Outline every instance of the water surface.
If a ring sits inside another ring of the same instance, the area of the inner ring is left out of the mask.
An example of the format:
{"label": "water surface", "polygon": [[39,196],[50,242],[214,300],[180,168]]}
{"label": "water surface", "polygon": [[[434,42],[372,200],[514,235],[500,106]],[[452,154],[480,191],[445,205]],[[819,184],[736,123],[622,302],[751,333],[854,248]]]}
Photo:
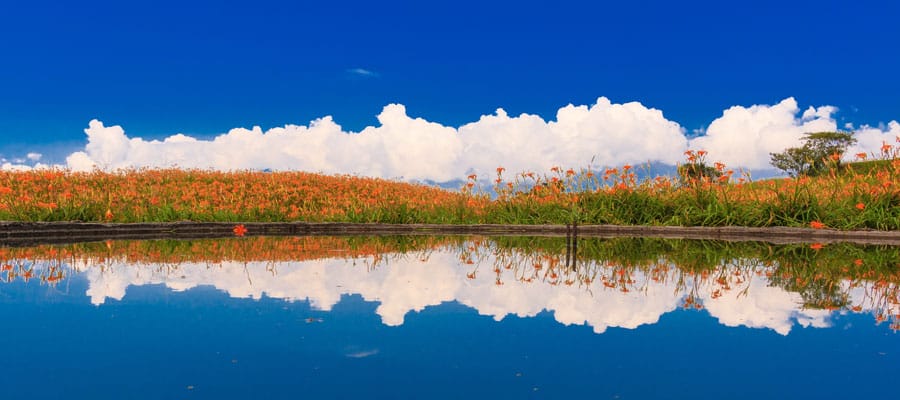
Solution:
{"label": "water surface", "polygon": [[458,398],[462,397],[715,398],[790,397],[819,398],[892,396],[890,383],[900,372],[900,337],[897,332],[900,249],[884,246],[736,243],[642,239],[501,238],[420,236],[416,237],[261,237],[184,241],[119,241],[0,249],[0,316],[3,322],[4,356],[0,358],[0,398]]}

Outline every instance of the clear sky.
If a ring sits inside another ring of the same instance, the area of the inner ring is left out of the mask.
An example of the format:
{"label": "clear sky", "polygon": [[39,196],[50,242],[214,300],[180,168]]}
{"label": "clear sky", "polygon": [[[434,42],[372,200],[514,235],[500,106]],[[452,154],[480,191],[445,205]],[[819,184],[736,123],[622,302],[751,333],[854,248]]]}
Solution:
{"label": "clear sky", "polygon": [[877,126],[900,118],[900,4],[890,1],[632,1],[610,2],[521,1],[493,3],[467,0],[386,2],[366,1],[156,1],[34,1],[6,3],[0,16],[0,152],[5,158],[32,149],[49,155],[81,149],[87,141],[84,130],[92,118],[123,127],[129,137],[161,139],[179,132],[206,140],[236,127],[261,126],[263,130],[288,124],[308,125],[311,120],[330,115],[346,132],[380,124],[375,117],[390,103],[405,104],[406,114],[456,128],[502,108],[512,117],[526,112],[554,121],[558,110],[568,104],[593,105],[602,95],[615,104],[635,101],[663,112],[666,119],[678,123],[687,135],[710,124],[731,106],[772,105],[793,96],[800,110],[825,105],[837,106],[834,123]]}

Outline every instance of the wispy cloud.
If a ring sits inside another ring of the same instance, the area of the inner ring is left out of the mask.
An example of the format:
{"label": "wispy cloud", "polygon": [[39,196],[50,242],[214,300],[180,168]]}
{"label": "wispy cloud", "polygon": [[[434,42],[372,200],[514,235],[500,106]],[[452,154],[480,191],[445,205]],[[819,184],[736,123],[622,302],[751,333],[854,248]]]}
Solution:
{"label": "wispy cloud", "polygon": [[370,350],[367,350],[363,351],[353,352],[346,354],[346,357],[351,358],[364,358],[369,357],[375,355],[379,353],[379,349],[374,349]]}
{"label": "wispy cloud", "polygon": [[354,76],[363,77],[376,78],[380,76],[377,72],[370,70],[362,68],[353,68],[347,70],[347,73]]}

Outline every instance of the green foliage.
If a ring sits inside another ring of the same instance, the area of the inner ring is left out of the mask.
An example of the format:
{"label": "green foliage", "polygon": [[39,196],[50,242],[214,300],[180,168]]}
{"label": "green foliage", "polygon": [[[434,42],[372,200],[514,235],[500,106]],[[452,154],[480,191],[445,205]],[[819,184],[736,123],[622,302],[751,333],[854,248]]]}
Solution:
{"label": "green foliage", "polygon": [[683,164],[678,166],[677,171],[680,181],[682,185],[687,185],[693,182],[697,182],[707,180],[714,181],[723,175],[723,173],[712,166],[710,166],[701,161]]}
{"label": "green foliage", "polygon": [[793,177],[804,175],[814,175],[813,170],[815,167],[815,159],[809,146],[805,145],[802,147],[789,148],[780,153],[770,153],[771,164],[775,167],[787,173]]}
{"label": "green foliage", "polygon": [[820,175],[830,170],[840,168],[840,158],[848,147],[857,142],[850,132],[816,132],[814,133],[806,133],[802,140],[804,144],[800,147],[789,148],[780,153],[770,153],[772,165],[794,177],[803,175],[808,176],[815,176]]}

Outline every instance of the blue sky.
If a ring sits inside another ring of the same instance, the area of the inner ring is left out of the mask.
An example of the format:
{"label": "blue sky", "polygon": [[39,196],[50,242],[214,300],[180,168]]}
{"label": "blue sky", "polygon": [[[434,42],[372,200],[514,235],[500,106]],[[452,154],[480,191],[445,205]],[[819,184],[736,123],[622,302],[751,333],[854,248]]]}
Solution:
{"label": "blue sky", "polygon": [[687,132],[707,126],[732,105],[774,104],[793,96],[801,108],[836,105],[835,122],[876,126],[900,118],[900,41],[899,6],[894,2],[784,1],[739,3],[712,1],[649,2],[601,2],[520,1],[486,4],[468,1],[350,2],[225,1],[140,3],[116,1],[55,2],[37,0],[6,5],[0,19],[0,50],[4,56],[0,68],[0,152],[7,156],[33,148],[52,155],[54,148],[66,152],[85,146],[84,130],[92,118],[125,128],[129,137],[162,138],[179,132],[206,139],[236,127],[299,125],[330,114],[345,130],[356,131],[378,123],[376,117],[387,103],[403,103],[409,116],[457,127],[502,107],[511,115],[530,112],[550,121],[565,104],[592,104],[602,95],[619,104],[634,101],[663,111],[666,119],[679,123]]}

